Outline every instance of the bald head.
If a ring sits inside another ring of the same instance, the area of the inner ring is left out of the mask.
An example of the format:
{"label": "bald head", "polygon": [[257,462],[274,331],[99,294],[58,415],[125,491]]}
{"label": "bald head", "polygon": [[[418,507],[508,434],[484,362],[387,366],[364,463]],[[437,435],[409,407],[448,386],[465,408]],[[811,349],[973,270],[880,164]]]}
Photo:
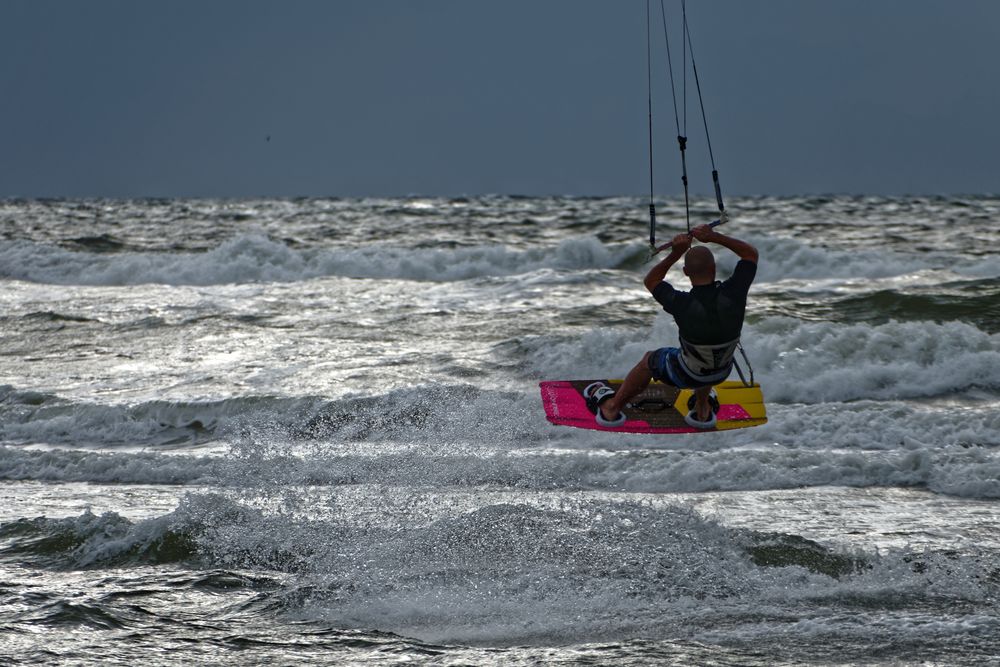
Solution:
{"label": "bald head", "polygon": [[696,246],[689,249],[685,255],[684,271],[694,285],[712,283],[715,279],[716,270],[714,257],[710,250],[704,246]]}

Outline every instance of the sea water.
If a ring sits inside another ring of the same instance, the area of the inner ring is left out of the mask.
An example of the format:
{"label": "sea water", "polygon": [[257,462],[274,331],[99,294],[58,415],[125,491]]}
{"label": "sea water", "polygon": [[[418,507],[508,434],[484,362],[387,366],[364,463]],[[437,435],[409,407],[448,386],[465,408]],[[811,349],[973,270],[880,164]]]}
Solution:
{"label": "sea water", "polygon": [[[637,436],[554,427],[544,420],[536,384],[542,379],[619,378],[650,348],[676,344],[676,326],[641,287],[649,266],[644,202],[631,198],[499,197],[245,200],[6,200],[0,212],[0,662],[23,664],[685,664],[1000,664],[1000,239],[1000,198],[820,197],[732,199],[727,232],[757,245],[761,264],[750,297],[744,343],[768,404],[769,424],[754,429],[680,436]],[[673,201],[659,204],[661,241],[685,227],[683,205]],[[727,276],[736,258],[716,246],[720,273]],[[693,222],[712,220],[710,201],[697,201]]]}

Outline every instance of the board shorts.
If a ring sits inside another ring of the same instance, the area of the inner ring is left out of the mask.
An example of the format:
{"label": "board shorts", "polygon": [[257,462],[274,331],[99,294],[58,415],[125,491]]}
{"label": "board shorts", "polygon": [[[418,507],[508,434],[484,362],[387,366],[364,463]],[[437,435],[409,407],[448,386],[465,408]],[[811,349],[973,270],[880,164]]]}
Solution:
{"label": "board shorts", "polygon": [[725,369],[705,378],[697,379],[691,376],[685,369],[680,359],[681,352],[680,348],[672,347],[664,347],[651,352],[648,358],[648,367],[652,374],[654,379],[680,388],[691,389],[714,386],[724,381],[729,375],[732,369],[732,363]]}

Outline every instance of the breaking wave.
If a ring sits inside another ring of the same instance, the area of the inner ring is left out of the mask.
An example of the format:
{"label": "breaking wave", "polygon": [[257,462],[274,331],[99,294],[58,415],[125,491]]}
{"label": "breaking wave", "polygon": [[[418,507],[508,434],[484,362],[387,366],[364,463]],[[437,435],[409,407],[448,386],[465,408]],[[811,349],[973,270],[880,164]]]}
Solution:
{"label": "breaking wave", "polygon": [[[349,517],[311,518],[264,510],[219,494],[187,496],[172,513],[135,523],[112,512],[98,516],[89,512],[63,519],[24,519],[0,525],[0,554],[50,568],[79,569],[183,562],[206,569],[204,576],[184,576],[184,586],[254,590],[256,613],[347,628],[383,631],[427,641],[498,645],[672,637],[698,641],[735,624],[753,633],[759,615],[798,607],[829,607],[831,622],[889,604],[914,606],[945,591],[954,604],[986,603],[997,593],[991,561],[969,555],[898,551],[868,555],[829,547],[794,535],[726,528],[681,506],[617,501],[559,499],[534,503],[495,503],[444,516],[415,512],[399,498],[399,525],[374,525]],[[248,569],[272,574],[255,582],[238,573]],[[995,632],[997,621],[983,618],[982,632]],[[903,624],[892,631],[923,632]],[[87,601],[99,609],[105,600]]]}
{"label": "breaking wave", "polygon": [[[580,236],[564,240],[552,246],[518,250],[501,244],[438,248],[406,248],[389,245],[371,245],[355,248],[295,248],[262,234],[245,234],[228,239],[207,252],[117,252],[72,250],[28,241],[0,241],[0,276],[38,283],[115,286],[154,283],[173,285],[209,285],[266,282],[292,282],[330,276],[448,282],[482,277],[519,275],[545,269],[570,271],[620,269],[642,271],[647,253],[645,246],[636,242],[604,244],[594,236]],[[915,260],[910,256],[864,251],[837,251],[808,245],[797,240],[762,236],[750,239],[762,249],[758,281],[767,282],[789,279],[847,279],[892,277],[935,268],[956,268],[947,260]],[[1000,275],[1000,262],[993,257],[955,269],[968,276],[993,277]],[[720,253],[720,266],[725,271],[735,263],[731,255]]]}
{"label": "breaking wave", "polygon": [[[1000,390],[1000,334],[988,334],[967,323],[890,322],[880,325],[809,322],[780,317],[767,319],[744,327],[743,341],[768,401],[814,404],[832,401],[849,401],[865,399],[892,400],[941,397],[978,388],[994,391]],[[669,315],[659,314],[648,339],[637,341],[632,333],[596,328],[578,338],[542,336],[522,342],[532,367],[544,378],[622,377],[647,350],[667,345],[677,345],[676,327]]]}

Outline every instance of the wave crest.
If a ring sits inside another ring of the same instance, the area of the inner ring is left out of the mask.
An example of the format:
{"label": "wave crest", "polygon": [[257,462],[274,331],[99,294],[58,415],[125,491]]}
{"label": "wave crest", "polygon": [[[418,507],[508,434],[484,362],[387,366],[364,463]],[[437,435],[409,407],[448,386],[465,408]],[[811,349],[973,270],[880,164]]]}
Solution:
{"label": "wave crest", "polygon": [[119,286],[152,283],[172,285],[206,285],[269,282],[292,282],[328,276],[436,281],[453,281],[481,277],[512,275],[546,269],[605,269],[617,267],[634,255],[635,249],[625,245],[606,246],[594,237],[581,237],[564,240],[552,248],[512,249],[501,245],[446,248],[409,248],[373,245],[360,248],[317,248],[295,249],[261,234],[250,234],[235,237],[204,253],[86,253],[24,241],[0,241],[0,264],[6,277],[38,283]]}

